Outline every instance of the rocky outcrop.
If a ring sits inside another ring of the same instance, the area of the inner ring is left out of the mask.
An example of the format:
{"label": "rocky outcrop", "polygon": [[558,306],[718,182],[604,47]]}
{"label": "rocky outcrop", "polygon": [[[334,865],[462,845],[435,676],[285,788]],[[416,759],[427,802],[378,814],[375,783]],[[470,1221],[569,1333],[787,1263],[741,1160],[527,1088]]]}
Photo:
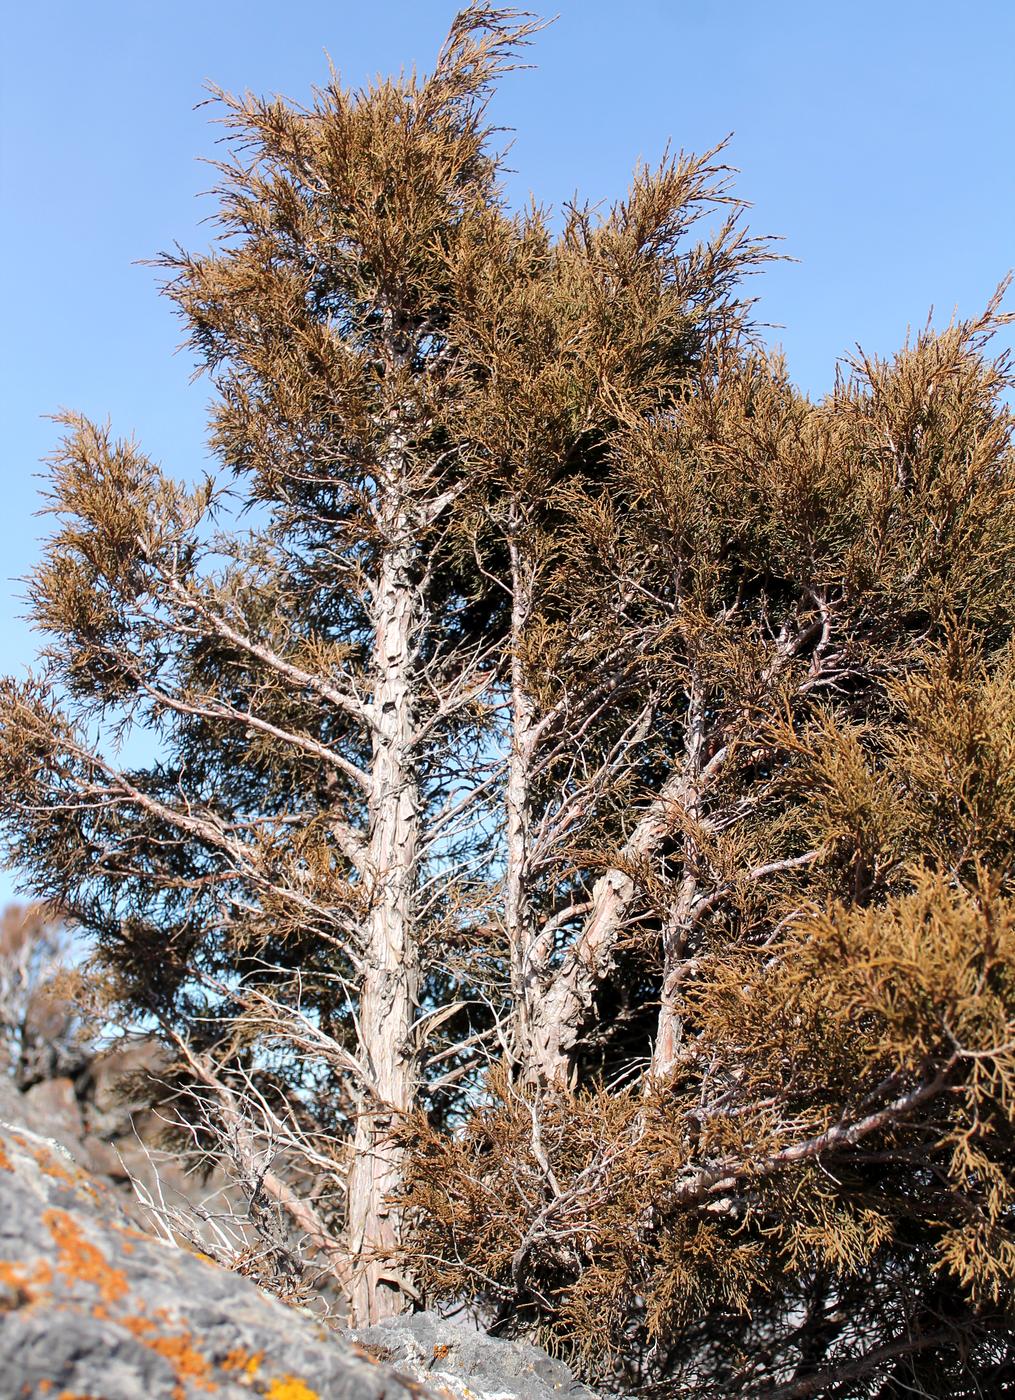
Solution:
{"label": "rocky outcrop", "polygon": [[[0,1400],[209,1400],[259,1396],[272,1400],[585,1400],[595,1400],[561,1364],[527,1343],[489,1337],[474,1328],[427,1312],[345,1335],[261,1292],[252,1282],[192,1251],[166,1242],[178,1236],[140,1203],[138,1195],[182,1206],[189,1222],[209,1206],[241,1222],[248,1202],[224,1171],[195,1175],[178,1154],[159,1150],[168,1117],[157,1107],[169,1058],[154,1040],[136,1035],[100,1052],[92,1045],[71,1004],[54,992],[52,976],[25,978],[34,942],[49,956],[45,911],[15,908],[0,916]],[[192,1246],[202,1234],[186,1231]]]}
{"label": "rocky outcrop", "polygon": [[73,933],[43,905],[11,905],[0,912],[0,1115],[57,1140],[70,1151],[78,1163],[112,1183],[122,1195],[125,1208],[146,1228],[151,1220],[137,1199],[146,1195],[188,1213],[192,1207],[244,1213],[247,1202],[225,1169],[210,1170],[206,1160],[199,1172],[177,1152],[163,1151],[168,1125],[176,1119],[166,1081],[173,1059],[152,1037],[133,1032],[103,1046],[95,1042],[100,1030],[95,1018],[84,1015],[78,1000],[81,989],[73,964]]}
{"label": "rocky outcrop", "polygon": [[491,1337],[475,1328],[449,1320],[429,1311],[411,1316],[395,1318],[348,1334],[381,1360],[454,1400],[597,1400],[593,1393],[576,1381],[566,1366],[535,1346],[522,1341]]}
{"label": "rocky outcrop", "polygon": [[[525,1342],[491,1338],[472,1327],[425,1313],[345,1334],[262,1293],[254,1284],[203,1256],[170,1246],[137,1228],[111,1185],[84,1171],[58,1143],[17,1124],[0,1122],[0,1397],[4,1400],[236,1400],[258,1396],[266,1400],[596,1400],[562,1364]],[[0,1089],[0,1114],[21,1100]]]}
{"label": "rocky outcrop", "polygon": [[112,1189],[79,1168],[57,1144],[18,1126],[0,1126],[0,1392],[6,1400],[222,1400],[256,1396],[279,1400],[422,1400],[438,1393],[410,1378],[401,1378],[352,1342],[342,1340],[320,1323],[262,1294],[253,1284],[199,1256],[169,1246],[135,1228]]}
{"label": "rocky outcrop", "polygon": [[115,1188],[127,1213],[144,1229],[151,1228],[151,1216],[136,1196],[135,1185],[155,1199],[163,1198],[175,1206],[209,1205],[223,1212],[235,1207],[241,1217],[247,1203],[222,1170],[197,1174],[180,1155],[161,1148],[169,1115],[159,1110],[157,1101],[168,1058],[156,1041],[136,1036],[100,1052],[83,1043],[77,1047],[77,1058],[66,1074],[38,1078],[21,1090],[12,1076],[0,1072],[0,1119],[21,1124],[66,1148],[81,1166]]}

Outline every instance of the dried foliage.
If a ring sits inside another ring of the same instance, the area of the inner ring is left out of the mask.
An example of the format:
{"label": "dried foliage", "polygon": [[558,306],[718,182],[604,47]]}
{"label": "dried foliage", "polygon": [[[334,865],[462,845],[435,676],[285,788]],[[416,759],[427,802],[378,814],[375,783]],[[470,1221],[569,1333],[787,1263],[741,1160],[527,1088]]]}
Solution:
{"label": "dried foliage", "polygon": [[[572,602],[568,625],[533,624],[530,730],[564,781],[530,791],[533,856],[518,878],[546,867],[547,829],[565,834],[552,851],[566,892],[552,947],[538,947],[534,1037],[524,1075],[491,1077],[490,1102],[455,1139],[418,1118],[410,1131],[409,1246],[430,1297],[471,1297],[581,1353],[589,1372],[662,1395],[997,1394],[1011,1366],[1015,1239],[1013,851],[1015,710],[1011,597],[1015,548],[1008,361],[984,354],[1000,316],[995,302],[980,321],[922,334],[889,364],[860,361],[819,406],[798,398],[776,363],[752,355],[710,362],[693,395],[642,427],[617,429],[603,486],[569,487],[573,524],[555,540],[532,600],[540,610]],[[586,691],[561,645],[606,654],[605,633],[623,662],[608,711],[546,743],[545,715],[580,714]]]}
{"label": "dried foliage", "polygon": [[802,912],[777,942],[704,956],[686,1000],[694,1041],[669,1081],[611,1095],[601,1089],[535,1099],[501,1074],[491,1080],[492,1105],[454,1140],[418,1120],[411,1131],[412,1165],[405,1189],[414,1211],[410,1248],[434,1298],[477,1298],[578,1354],[587,1371],[675,1395],[894,1395],[888,1375],[933,1394],[971,1394],[1011,1356],[1015,1271],[1015,904],[985,875],[970,890],[923,871],[911,891],[877,908],[817,907]]}
{"label": "dried foliage", "polygon": [[1015,767],[1015,469],[1001,290],[979,318],[921,331],[889,360],[857,356],[820,404],[805,399],[753,332],[745,279],[772,255],[747,229],[720,152],[668,156],[612,208],[509,211],[501,194],[486,99],[539,27],[532,17],[473,3],[458,18],[433,70],[349,93],[334,79],[308,107],[222,95],[228,138],[213,251],[165,258],[169,293],[216,391],[210,432],[217,473],[197,486],[175,483],[134,445],[74,416],[51,465],[52,540],[29,585],[34,622],[50,637],[39,676],[0,693],[0,784],[9,852],[94,938],[92,985],[112,1016],[146,1018],[174,1049],[176,1101],[197,1149],[231,1159],[274,1244],[278,1210],[362,1319],[426,1299],[461,1301],[573,1351],[597,1378],[664,1396],[999,1394],[1012,1363]]}
{"label": "dried foliage", "polygon": [[[280,1121],[254,1086],[227,1088],[216,1075],[205,1074],[203,1084],[219,1091],[203,1097],[193,1085],[169,1095],[157,1111],[165,1126],[162,1136],[167,1147],[153,1149],[139,1139],[148,1180],[127,1169],[129,1183],[152,1231],[168,1245],[209,1256],[226,1269],[254,1279],[260,1287],[293,1306],[309,1308],[326,1317],[336,1305],[344,1312],[350,1292],[350,1274],[325,1223],[320,1200],[308,1199],[314,1188],[306,1183],[307,1141],[299,1129]],[[189,1189],[183,1192],[164,1168],[176,1165],[187,1140],[192,1144]],[[202,1165],[218,1168],[217,1180],[202,1192]]]}

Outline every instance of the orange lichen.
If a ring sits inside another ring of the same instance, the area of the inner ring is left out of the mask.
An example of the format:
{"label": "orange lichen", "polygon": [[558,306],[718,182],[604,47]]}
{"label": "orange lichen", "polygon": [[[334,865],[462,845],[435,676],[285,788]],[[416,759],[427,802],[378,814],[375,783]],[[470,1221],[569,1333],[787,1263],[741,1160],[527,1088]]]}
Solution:
{"label": "orange lichen", "polygon": [[10,1140],[32,1157],[44,1175],[63,1184],[71,1185],[79,1193],[84,1193],[97,1201],[101,1199],[100,1192],[84,1171],[71,1162],[66,1165],[60,1161],[47,1143],[28,1139],[18,1132],[10,1132]]}
{"label": "orange lichen", "polygon": [[45,1259],[36,1260],[30,1275],[28,1271],[28,1264],[15,1263],[15,1260],[0,1259],[0,1284],[6,1284],[11,1288],[44,1288],[53,1281],[53,1271]]}
{"label": "orange lichen", "polygon": [[[151,1237],[140,1230],[134,1227],[115,1221],[109,1221],[109,1225],[116,1233],[128,1240],[144,1240]],[[128,1250],[128,1245],[124,1244],[124,1249]]]}
{"label": "orange lichen", "polygon": [[139,1340],[145,1341],[150,1334],[156,1330],[155,1324],[148,1318],[141,1315],[122,1317],[118,1323]]}
{"label": "orange lichen", "polygon": [[54,1240],[59,1254],[58,1268],[71,1282],[87,1284],[97,1288],[103,1302],[110,1303],[116,1302],[128,1292],[128,1281],[125,1274],[108,1263],[99,1248],[87,1240],[76,1221],[65,1211],[53,1208],[44,1211],[43,1220]]}
{"label": "orange lichen", "polygon": [[53,1179],[69,1185],[75,1186],[80,1184],[84,1178],[80,1172],[71,1173],[44,1145],[24,1144],[27,1150],[36,1162],[43,1174]]}
{"label": "orange lichen", "polygon": [[153,1338],[145,1342],[146,1346],[169,1361],[180,1379],[188,1381],[192,1386],[211,1391],[218,1388],[211,1376],[209,1363],[192,1345],[193,1340],[190,1334],[182,1333],[174,1336]]}
{"label": "orange lichen", "polygon": [[[24,1308],[32,1303],[37,1302],[44,1289],[48,1289],[53,1280],[53,1271],[44,1258],[36,1262],[30,1273],[27,1264],[11,1263],[7,1260],[0,1260],[0,1284],[10,1288],[14,1295],[14,1301],[9,1304],[15,1308]],[[7,1309],[8,1302],[4,1301],[0,1303],[0,1313]]]}
{"label": "orange lichen", "polygon": [[13,1170],[13,1166],[7,1153],[2,1143],[0,1143],[0,1169],[11,1171]]}
{"label": "orange lichen", "polygon": [[211,1391],[218,1388],[211,1377],[211,1368],[208,1361],[194,1348],[192,1335],[186,1331],[167,1335],[159,1335],[157,1324],[143,1314],[122,1318],[119,1323],[149,1349],[167,1360],[174,1370],[181,1394],[185,1393],[184,1386],[186,1382],[193,1387]]}
{"label": "orange lichen", "polygon": [[432,1355],[435,1360],[442,1360],[446,1359],[450,1352],[450,1347],[442,1343],[438,1343],[433,1346]]}
{"label": "orange lichen", "polygon": [[29,1273],[28,1265],[21,1262],[0,1260],[0,1285],[5,1285],[16,1292],[19,1307],[36,1301],[42,1291],[52,1283],[52,1267],[44,1260],[37,1261]]}
{"label": "orange lichen", "polygon": [[318,1393],[306,1386],[304,1382],[297,1377],[290,1375],[272,1380],[266,1395],[266,1400],[320,1400]]}
{"label": "orange lichen", "polygon": [[227,1353],[221,1364],[223,1370],[230,1372],[241,1372],[251,1379],[256,1376],[263,1359],[264,1352],[248,1353],[245,1349],[237,1347]]}

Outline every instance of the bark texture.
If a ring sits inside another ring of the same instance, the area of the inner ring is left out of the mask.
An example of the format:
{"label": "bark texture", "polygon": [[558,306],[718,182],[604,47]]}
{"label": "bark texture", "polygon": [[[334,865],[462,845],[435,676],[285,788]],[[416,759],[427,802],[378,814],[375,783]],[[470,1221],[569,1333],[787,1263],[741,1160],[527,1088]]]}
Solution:
{"label": "bark texture", "polygon": [[410,572],[410,547],[403,535],[405,525],[397,508],[390,525],[396,536],[382,563],[376,601],[376,687],[373,704],[373,744],[368,855],[368,908],[364,933],[364,966],[358,1027],[366,1079],[355,1130],[348,1196],[349,1247],[359,1264],[352,1296],[353,1318],[366,1325],[403,1310],[405,1284],[391,1262],[398,1243],[397,1213],[390,1199],[400,1183],[400,1150],[391,1134],[416,1102],[418,1071],[412,1047],[412,1027],[418,1001],[419,951],[414,919],[420,807],[413,750],[415,705],[411,656],[418,619]]}

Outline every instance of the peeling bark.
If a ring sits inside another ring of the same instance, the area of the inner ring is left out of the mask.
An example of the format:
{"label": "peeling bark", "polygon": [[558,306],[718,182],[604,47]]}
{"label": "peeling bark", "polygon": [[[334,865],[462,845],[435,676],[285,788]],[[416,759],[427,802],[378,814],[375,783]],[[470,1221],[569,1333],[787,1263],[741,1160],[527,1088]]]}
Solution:
{"label": "peeling bark", "polygon": [[565,1088],[572,1084],[572,1052],[599,990],[612,971],[617,940],[637,888],[627,866],[652,854],[672,827],[672,810],[685,796],[685,774],[673,774],[643,814],[619,854],[617,866],[605,872],[593,885],[590,912],[578,937],[534,1008],[530,1046],[534,1077],[544,1084]]}
{"label": "peeling bark", "polygon": [[686,972],[686,957],[698,890],[699,853],[693,827],[699,818],[700,780],[705,740],[705,704],[700,683],[692,677],[689,694],[685,729],[684,800],[685,826],[683,840],[683,872],[662,938],[662,983],[656,1035],[653,1048],[649,1080],[665,1078],[675,1067],[683,1034],[683,983]]}
{"label": "peeling bark", "polygon": [[505,923],[511,962],[511,988],[515,1025],[515,1043],[524,1076],[531,1069],[527,1049],[537,1008],[541,962],[530,879],[530,848],[532,815],[531,770],[536,728],[536,708],[525,682],[521,648],[524,630],[531,611],[533,587],[531,567],[527,565],[518,539],[518,511],[513,507],[509,540],[512,598],[511,633],[511,734],[506,791],[506,828]]}
{"label": "peeling bark", "polygon": [[382,560],[375,604],[375,660],[377,682],[374,694],[369,837],[366,857],[368,900],[363,953],[364,970],[359,1011],[359,1038],[369,1086],[363,1090],[355,1131],[348,1197],[349,1250],[357,1257],[357,1275],[352,1292],[352,1315],[359,1325],[369,1324],[401,1311],[409,1288],[390,1261],[398,1242],[398,1214],[390,1199],[400,1181],[401,1153],[391,1136],[400,1118],[414,1106],[418,1074],[411,1034],[418,999],[419,956],[414,924],[420,813],[420,800],[414,755],[416,697],[413,684],[412,650],[419,606],[411,577],[411,534],[403,517],[398,474],[387,484],[395,506],[389,513],[391,540]]}
{"label": "peeling bark", "polygon": [[[669,777],[635,825],[632,833],[618,853],[617,865],[605,872],[593,885],[590,911],[577,940],[532,1009],[530,1040],[533,1079],[545,1084],[567,1089],[574,1081],[573,1050],[592,1011],[598,991],[613,971],[616,943],[638,889],[630,867],[652,856],[675,825],[674,810],[683,815],[697,811],[704,733],[700,702],[694,689],[689,701],[686,761]],[[668,979],[671,993],[676,991],[675,973],[682,959],[682,939],[676,925],[664,948],[664,997],[665,1027],[660,1026],[668,1045],[675,1046],[678,1029],[665,988]],[[690,912],[697,888],[693,880],[678,896]],[[689,863],[692,853],[689,848],[684,855]]]}

